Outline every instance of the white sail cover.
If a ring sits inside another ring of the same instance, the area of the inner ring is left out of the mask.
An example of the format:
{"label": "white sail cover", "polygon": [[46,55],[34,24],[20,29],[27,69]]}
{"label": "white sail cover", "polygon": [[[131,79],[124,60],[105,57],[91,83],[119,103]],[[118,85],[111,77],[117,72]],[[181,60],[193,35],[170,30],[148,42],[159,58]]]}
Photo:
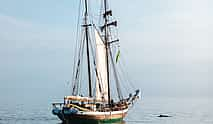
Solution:
{"label": "white sail cover", "polygon": [[107,73],[107,69],[106,54],[106,50],[105,45],[99,34],[97,30],[95,30],[96,46],[96,60],[97,72],[98,76],[96,76],[96,99],[107,101],[108,101],[108,88]]}

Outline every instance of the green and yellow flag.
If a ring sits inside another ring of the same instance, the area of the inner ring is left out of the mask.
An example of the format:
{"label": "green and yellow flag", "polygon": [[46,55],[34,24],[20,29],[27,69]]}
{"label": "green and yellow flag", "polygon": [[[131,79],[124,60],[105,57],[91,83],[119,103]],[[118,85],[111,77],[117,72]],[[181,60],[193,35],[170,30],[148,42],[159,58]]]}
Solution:
{"label": "green and yellow flag", "polygon": [[118,52],[116,56],[116,62],[117,64],[119,57],[120,59],[120,50],[118,50]]}

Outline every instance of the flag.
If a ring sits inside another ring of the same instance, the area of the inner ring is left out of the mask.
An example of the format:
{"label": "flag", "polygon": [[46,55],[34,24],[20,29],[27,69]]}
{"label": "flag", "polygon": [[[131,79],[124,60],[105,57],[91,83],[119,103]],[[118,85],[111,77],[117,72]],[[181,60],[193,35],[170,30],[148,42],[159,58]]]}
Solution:
{"label": "flag", "polygon": [[116,56],[116,62],[117,64],[119,57],[120,59],[120,50],[119,50]]}

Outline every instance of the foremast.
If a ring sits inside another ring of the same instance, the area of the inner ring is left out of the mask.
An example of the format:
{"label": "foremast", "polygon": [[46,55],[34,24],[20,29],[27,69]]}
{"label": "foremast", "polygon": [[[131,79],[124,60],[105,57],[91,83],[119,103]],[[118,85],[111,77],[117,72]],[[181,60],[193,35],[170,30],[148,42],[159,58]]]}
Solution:
{"label": "foremast", "polygon": [[[104,37],[100,38],[100,33],[98,37],[96,37],[96,53],[97,57],[96,55],[97,66],[98,71],[102,73],[100,74],[99,75],[100,79],[102,79],[102,82],[99,81],[100,84],[102,84],[102,86],[106,86],[103,89],[102,93],[102,97],[101,99],[106,102],[110,107],[112,103],[111,93],[110,80],[111,73],[110,75],[110,71],[111,72],[110,68],[110,64],[113,64],[111,63],[110,62],[110,50],[111,52],[110,46],[111,42],[110,35],[110,30],[109,26],[115,26],[117,25],[117,21],[109,22],[110,18],[109,16],[112,16],[112,11],[110,10],[108,10],[108,6],[107,0],[103,0],[103,8],[104,6],[103,19],[104,23],[103,26],[100,27],[102,33]],[[97,93],[98,95],[101,91],[97,91],[97,86],[96,89],[96,95]],[[101,52],[99,53],[103,56],[101,56],[98,54],[97,53],[97,52]],[[101,44],[104,46],[102,47],[99,45],[97,44]],[[99,94],[98,97],[97,96],[95,97],[100,99],[100,98]],[[102,44],[100,41],[100,40],[103,42]],[[101,64],[99,63],[102,62]]]}
{"label": "foremast", "polygon": [[111,104],[111,100],[110,87],[109,72],[109,64],[108,51],[109,47],[108,40],[108,34],[107,30],[108,32],[107,27],[108,20],[107,16],[108,18],[107,11],[107,0],[104,0],[104,15],[103,13],[104,21],[104,35],[105,33],[104,37],[105,43],[106,53],[106,57],[107,71],[107,77],[108,91],[108,104],[110,105]]}
{"label": "foremast", "polygon": [[104,26],[101,27],[102,32],[104,29],[104,39],[105,43],[106,55],[107,75],[108,92],[108,104],[111,105],[111,102],[112,98],[111,100],[110,83],[110,75],[109,64],[110,48],[110,43],[119,41],[120,40],[110,41],[109,40],[109,28],[107,27],[112,26],[117,26],[117,21],[110,22],[110,23],[108,22],[109,18],[109,16],[112,16],[112,11],[110,10],[108,10],[107,5],[107,0],[104,0],[104,12],[103,16],[104,20]]}

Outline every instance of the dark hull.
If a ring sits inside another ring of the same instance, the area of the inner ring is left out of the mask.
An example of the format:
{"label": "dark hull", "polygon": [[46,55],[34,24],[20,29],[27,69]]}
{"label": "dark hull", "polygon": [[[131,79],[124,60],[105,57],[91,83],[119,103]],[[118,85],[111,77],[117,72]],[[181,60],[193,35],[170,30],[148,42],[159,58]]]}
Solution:
{"label": "dark hull", "polygon": [[126,112],[121,114],[104,115],[85,115],[69,114],[65,114],[65,113],[61,111],[63,110],[56,109],[52,111],[53,114],[58,116],[58,117],[63,123],[64,124],[99,124],[106,123],[121,124],[123,122],[123,118],[126,116]]}

